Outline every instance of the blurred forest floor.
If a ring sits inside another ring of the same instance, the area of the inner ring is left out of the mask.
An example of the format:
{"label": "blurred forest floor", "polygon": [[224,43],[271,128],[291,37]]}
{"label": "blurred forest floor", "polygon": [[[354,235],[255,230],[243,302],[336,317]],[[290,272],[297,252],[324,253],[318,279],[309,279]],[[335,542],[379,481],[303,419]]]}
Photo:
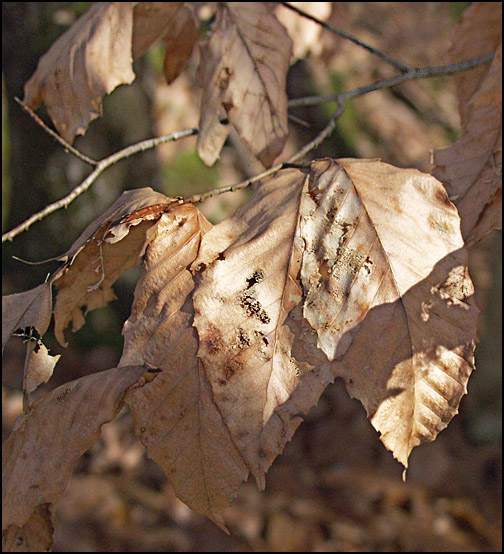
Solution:
{"label": "blurred forest floor", "polygon": [[[401,481],[402,468],[383,447],[359,403],[349,398],[341,381],[329,387],[267,475],[265,492],[258,492],[254,482],[245,483],[226,517],[230,537],[177,500],[161,469],[145,457],[144,449],[132,434],[131,414],[125,411],[103,429],[102,438],[82,457],[57,511],[55,551],[236,551],[455,551],[502,552],[501,352],[501,233],[495,232],[470,250],[470,270],[477,289],[477,303],[481,310],[476,366],[458,415],[434,443],[413,450],[406,482]],[[3,127],[3,210],[3,232],[69,192],[87,176],[89,167],[67,154],[12,101],[34,71],[38,58],[90,3],[3,2],[2,7]],[[56,265],[28,267],[11,259],[12,255],[35,261],[65,252],[86,225],[113,202],[123,190],[147,186],[169,195],[184,195],[234,183],[261,170],[235,137],[231,137],[217,165],[206,169],[195,153],[195,139],[186,139],[124,161],[105,172],[85,195],[2,247],[3,295],[38,286]],[[429,171],[429,150],[449,146],[460,132],[457,105],[451,78],[412,81],[390,90],[372,93],[350,102],[336,132],[311,157],[376,157],[395,165]],[[193,80],[198,57],[194,55],[186,72],[168,88],[161,79],[162,51],[155,48],[134,65],[138,78],[131,87],[121,87],[104,101],[104,117],[92,123],[86,135],[77,139],[75,146],[92,157],[102,158],[126,146],[152,136],[197,126],[199,97]],[[443,65],[452,29],[467,3],[374,3],[334,3],[329,21],[414,67]],[[51,354],[62,353],[50,387],[115,365],[120,357],[122,322],[128,317],[138,272],[132,269],[115,287],[119,301],[88,316],[88,324],[71,338],[65,351],[49,336]],[[319,42],[320,49],[291,67],[288,86],[290,98],[350,89],[393,75],[390,67],[351,43],[324,32]],[[7,438],[21,409],[21,388],[24,348],[20,339],[8,342],[3,361],[3,438]],[[306,125],[293,122],[287,152],[293,152],[323,128],[334,105],[292,110]],[[214,224],[231,214],[249,195],[246,191],[210,199],[201,208]]]}

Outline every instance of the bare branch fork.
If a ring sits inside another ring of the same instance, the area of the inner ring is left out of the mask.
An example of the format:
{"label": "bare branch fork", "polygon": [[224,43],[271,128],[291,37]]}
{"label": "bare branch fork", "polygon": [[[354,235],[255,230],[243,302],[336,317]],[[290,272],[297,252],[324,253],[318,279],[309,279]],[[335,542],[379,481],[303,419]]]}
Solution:
{"label": "bare branch fork", "polygon": [[[372,91],[392,87],[409,80],[451,74],[469,69],[492,61],[495,54],[490,54],[460,63],[428,68],[410,68],[377,50],[347,35],[342,34],[375,54],[379,55],[403,71],[403,73],[390,79],[378,81],[369,85],[352,90],[326,95],[291,99],[288,104],[289,108],[316,105],[336,101],[338,106],[325,128],[311,141],[285,162],[277,165],[251,178],[230,186],[220,187],[202,194],[197,194],[180,199],[184,202],[200,202],[212,196],[245,188],[276,172],[284,167],[301,159],[309,152],[321,144],[333,131],[344,110],[344,102]],[[154,148],[158,145],[198,134],[199,129],[195,128],[183,130],[159,137],[142,141],[117,152],[99,161],[94,160],[80,152],[47,126],[43,122],[33,111],[20,100],[15,99],[31,117],[69,152],[94,167],[89,176],[66,196],[35,214],[13,229],[2,235],[2,242],[10,240],[26,230],[34,223],[41,220],[58,209],[67,207],[76,198],[87,190],[103,171],[113,164],[134,154]],[[286,3],[281,3],[287,7],[312,20],[338,34],[343,33]]]}

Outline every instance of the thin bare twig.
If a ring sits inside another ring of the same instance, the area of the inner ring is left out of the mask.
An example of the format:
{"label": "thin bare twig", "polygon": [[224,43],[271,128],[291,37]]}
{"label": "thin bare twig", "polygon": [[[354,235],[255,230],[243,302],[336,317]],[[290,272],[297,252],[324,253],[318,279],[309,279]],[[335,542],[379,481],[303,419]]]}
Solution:
{"label": "thin bare twig", "polygon": [[98,166],[98,161],[95,160],[83,154],[78,150],[71,145],[64,139],[58,134],[47,126],[41,119],[37,114],[35,114],[32,109],[17,97],[14,97],[14,99],[36,122],[40,126],[51,136],[61,144],[64,148],[66,150],[73,154],[78,158],[92,166]]}
{"label": "thin bare twig", "polygon": [[199,203],[213,196],[217,196],[227,192],[232,192],[243,189],[273,174],[282,169],[291,165],[302,158],[310,151],[319,146],[334,130],[337,120],[342,116],[344,109],[344,104],[341,100],[337,109],[331,117],[325,128],[311,141],[284,162],[273,167],[260,174],[236,184],[228,186],[216,188],[201,194],[196,194],[183,198],[183,203]]}
{"label": "thin bare twig", "polygon": [[67,196],[48,206],[25,221],[10,231],[2,235],[2,241],[11,240],[20,233],[27,230],[32,224],[44,218],[53,212],[61,208],[66,208],[76,198],[81,194],[86,191],[97,178],[105,169],[121,160],[126,158],[136,153],[151,149],[160,144],[178,140],[182,138],[192,136],[198,134],[198,129],[194,128],[176,132],[140,142],[125,148],[98,162],[95,168],[89,176],[80,184],[71,191]]}
{"label": "thin bare twig", "polygon": [[313,96],[298,98],[290,100],[288,104],[289,108],[304,106],[310,106],[317,105],[333,101],[344,100],[360,96],[375,90],[392,87],[409,80],[439,76],[448,75],[458,72],[467,70],[482,64],[491,62],[495,55],[494,53],[451,65],[425,68],[413,68],[402,74],[386,80],[381,80],[371,84],[353,90],[325,95]]}
{"label": "thin bare twig", "polygon": [[372,53],[384,59],[400,70],[406,72],[410,70],[409,66],[406,65],[383,52],[363,42],[342,30],[338,29],[323,21],[313,16],[286,2],[280,2],[280,4],[301,16],[313,21],[331,32],[349,40]]}

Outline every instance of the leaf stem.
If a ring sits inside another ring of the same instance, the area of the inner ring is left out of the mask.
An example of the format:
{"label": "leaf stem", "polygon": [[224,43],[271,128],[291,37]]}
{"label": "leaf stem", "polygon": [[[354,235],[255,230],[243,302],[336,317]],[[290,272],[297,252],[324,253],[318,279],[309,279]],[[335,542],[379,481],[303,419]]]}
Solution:
{"label": "leaf stem", "polygon": [[316,137],[297,152],[285,161],[265,171],[260,174],[234,185],[216,188],[201,194],[196,194],[183,198],[183,203],[199,203],[213,196],[217,196],[224,193],[243,189],[269,176],[286,167],[292,167],[294,163],[305,156],[308,152],[317,147],[330,135],[336,126],[336,121],[342,116],[344,109],[344,103],[341,101],[326,126]]}

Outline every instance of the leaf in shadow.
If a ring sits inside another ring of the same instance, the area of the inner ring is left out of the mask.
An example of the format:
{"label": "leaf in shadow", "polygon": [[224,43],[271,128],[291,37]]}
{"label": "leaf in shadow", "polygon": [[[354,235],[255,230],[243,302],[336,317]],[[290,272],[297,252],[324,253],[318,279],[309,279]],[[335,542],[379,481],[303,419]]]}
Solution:
{"label": "leaf in shadow", "polygon": [[73,470],[74,464],[99,436],[101,426],[115,417],[123,404],[123,397],[126,390],[140,379],[146,371],[144,367],[131,366],[112,369],[75,380],[52,391],[35,404],[29,414],[19,418],[12,433],[3,445],[2,457],[3,485],[3,531],[11,526],[23,527],[36,511],[45,505],[55,503],[64,491]]}
{"label": "leaf in shadow", "polygon": [[97,2],[52,45],[48,52],[40,59],[36,71],[25,85],[24,92],[24,102],[34,110],[44,101],[48,112],[60,135],[71,144],[77,134],[84,135],[90,122],[100,116],[102,111],[102,97],[111,92],[119,85],[131,83],[135,78],[132,66],[131,46],[132,34],[132,7],[130,2]]}
{"label": "leaf in shadow", "polygon": [[178,497],[196,511],[207,516],[226,531],[222,510],[228,506],[248,473],[230,439],[229,434],[212,400],[208,380],[196,355],[198,346],[196,333],[192,325],[192,309],[190,298],[194,285],[192,275],[188,268],[197,256],[202,236],[211,226],[192,205],[182,205],[179,212],[185,217],[184,222],[171,214],[164,214],[159,223],[158,234],[146,250],[143,274],[137,285],[131,315],[124,325],[125,345],[120,364],[143,363],[150,367],[162,370],[149,384],[132,389],[128,394],[126,400],[134,416],[135,432],[147,449],[147,454],[163,468],[174,488]]}
{"label": "leaf in shadow", "polygon": [[301,300],[301,291],[297,278],[302,251],[298,233],[299,203],[301,193],[306,177],[302,171],[289,169],[262,183],[247,204],[230,219],[215,227],[204,237],[199,258],[194,264],[195,269],[204,265],[197,280],[194,295],[195,324],[200,342],[198,354],[212,390],[213,399],[236,447],[260,487],[264,488],[264,475],[279,451],[266,453],[261,448],[261,436],[264,426],[278,406],[285,402],[296,387],[302,373],[290,354],[292,337],[283,325],[286,316]]}

